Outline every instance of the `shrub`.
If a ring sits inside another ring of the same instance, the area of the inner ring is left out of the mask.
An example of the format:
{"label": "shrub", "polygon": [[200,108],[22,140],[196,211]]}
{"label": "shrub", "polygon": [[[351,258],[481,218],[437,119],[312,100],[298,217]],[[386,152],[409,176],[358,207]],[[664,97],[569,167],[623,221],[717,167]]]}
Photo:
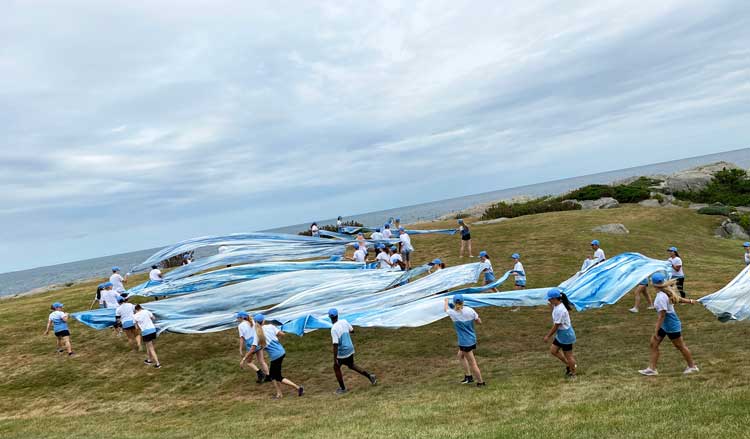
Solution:
{"label": "shrub", "polygon": [[710,215],[714,215],[729,216],[732,212],[732,208],[725,206],[715,205],[717,206],[710,206],[702,208],[697,211],[699,214]]}
{"label": "shrub", "polygon": [[[325,225],[319,226],[319,230],[324,230],[332,232],[337,232],[337,226],[334,224]],[[353,220],[349,221],[342,222],[342,226],[363,227],[363,224]],[[298,235],[307,236],[312,236],[312,235],[309,229],[298,233]]]}
{"label": "shrub", "polygon": [[575,203],[565,202],[556,198],[545,197],[521,203],[510,203],[501,202],[494,204],[487,208],[481,218],[483,220],[487,220],[505,217],[506,218],[512,218],[522,216],[549,212],[575,210],[580,210],[581,206]]}
{"label": "shrub", "polygon": [[735,222],[739,224],[742,228],[746,230],[750,230],[750,214],[742,213],[737,213],[736,218],[733,218]]}
{"label": "shrub", "polygon": [[596,200],[605,197],[610,197],[615,199],[621,203],[636,203],[643,200],[649,199],[651,191],[650,187],[659,183],[659,180],[643,177],[640,178],[628,184],[620,185],[602,185],[598,184],[585,186],[573,191],[557,199]]}
{"label": "shrub", "polygon": [[724,169],[715,173],[713,178],[706,188],[700,191],[694,192],[685,191],[676,193],[675,196],[692,201],[702,203],[721,203],[730,206],[741,206],[750,205],[750,178],[745,170],[739,169]]}
{"label": "shrub", "polygon": [[459,213],[457,213],[454,217],[455,220],[467,218],[471,216],[469,213],[461,212]]}

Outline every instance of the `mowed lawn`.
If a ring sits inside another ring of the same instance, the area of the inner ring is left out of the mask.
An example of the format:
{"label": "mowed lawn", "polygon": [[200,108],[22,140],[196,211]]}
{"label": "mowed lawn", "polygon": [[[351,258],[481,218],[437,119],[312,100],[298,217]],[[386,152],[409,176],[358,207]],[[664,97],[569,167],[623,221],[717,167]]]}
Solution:
{"label": "mowed lawn", "polygon": [[[467,437],[608,437],[629,438],[658,437],[701,438],[748,437],[750,417],[750,322],[721,324],[700,305],[678,307],[687,342],[702,372],[683,377],[684,362],[667,341],[663,345],[658,377],[644,378],[636,372],[647,365],[649,340],[657,316],[651,310],[631,315],[632,293],[613,306],[571,315],[577,334],[578,380],[566,381],[562,364],[550,357],[542,338],[552,322],[547,307],[524,308],[516,312],[501,308],[477,309],[484,322],[479,328],[478,360],[489,386],[482,389],[458,384],[463,374],[455,359],[455,336],[449,319],[417,329],[356,329],[353,336],[359,364],[379,375],[380,384],[372,388],[363,377],[344,371],[351,392],[344,396],[333,395],[337,385],[333,374],[329,332],[319,331],[301,338],[287,336],[284,374],[307,389],[302,399],[288,393],[282,401],[271,401],[272,385],[255,385],[253,373],[240,370],[236,330],[207,335],[164,334],[156,342],[163,369],[145,368],[142,355],[128,352],[125,338],[72,323],[71,329],[76,358],[55,355],[53,336],[41,336],[52,300],[64,301],[68,312],[89,308],[95,287],[95,282],[31,297],[0,301],[0,437],[93,438],[401,437],[406,438]],[[665,259],[667,246],[678,246],[685,263],[687,291],[693,299],[721,288],[743,268],[741,242],[712,237],[722,218],[700,215],[685,209],[652,209],[628,206],[616,210],[563,212],[523,217],[492,225],[473,226],[474,252],[488,250],[498,274],[512,267],[508,254],[521,252],[531,288],[553,286],[571,276],[590,252],[589,241],[597,237],[609,256],[630,250]],[[417,263],[440,257],[451,266],[471,260],[458,258],[458,236],[415,236]],[[622,236],[594,234],[592,227],[609,223],[624,223],[632,233]],[[429,224],[429,228],[453,226],[454,222]]]}

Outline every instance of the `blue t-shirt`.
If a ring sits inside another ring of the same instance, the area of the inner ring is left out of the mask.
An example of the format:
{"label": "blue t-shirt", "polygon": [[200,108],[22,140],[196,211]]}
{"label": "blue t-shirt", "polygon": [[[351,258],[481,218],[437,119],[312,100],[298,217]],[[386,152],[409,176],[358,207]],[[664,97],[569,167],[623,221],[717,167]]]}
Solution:
{"label": "blue t-shirt", "polygon": [[[285,350],[281,343],[280,343],[278,339],[277,334],[281,332],[276,326],[268,324],[269,325],[263,325],[263,332],[265,336],[267,344],[265,348],[268,354],[271,361],[275,360],[285,355]],[[258,346],[257,344],[257,337],[254,341],[254,346]]]}
{"label": "blue t-shirt", "polygon": [[469,347],[477,344],[474,322],[478,317],[478,314],[470,307],[465,306],[459,311],[452,309],[448,309],[448,314],[454,324],[458,340],[458,345],[461,347]]}
{"label": "blue t-shirt", "polygon": [[53,324],[53,329],[55,333],[62,331],[69,330],[67,323],[63,320],[63,316],[65,316],[65,313],[61,311],[54,311],[49,315],[49,319]]}
{"label": "blue t-shirt", "polygon": [[354,347],[351,338],[350,333],[353,329],[349,322],[342,319],[333,324],[331,329],[332,343],[338,345],[337,350],[337,358],[347,358],[353,354],[354,354]]}
{"label": "blue t-shirt", "polygon": [[660,328],[668,333],[674,333],[681,332],[681,322],[676,313],[673,305],[670,301],[668,295],[662,291],[659,291],[654,300],[654,306],[657,313],[665,310],[665,317]]}

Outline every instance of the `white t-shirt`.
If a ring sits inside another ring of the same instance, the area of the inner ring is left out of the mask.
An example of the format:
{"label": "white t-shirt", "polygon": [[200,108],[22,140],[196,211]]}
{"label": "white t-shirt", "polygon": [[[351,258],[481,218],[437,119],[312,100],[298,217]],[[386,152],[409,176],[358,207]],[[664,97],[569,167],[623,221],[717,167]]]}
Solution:
{"label": "white t-shirt", "polygon": [[594,252],[593,258],[595,263],[603,262],[606,258],[604,251],[600,248]]}
{"label": "white t-shirt", "polygon": [[750,265],[750,253],[745,252],[747,253],[744,254],[744,258],[746,265]]}
{"label": "white t-shirt", "polygon": [[109,280],[113,285],[113,290],[117,292],[124,292],[125,290],[123,283],[123,277],[118,273],[114,273],[110,276]]}
{"label": "white t-shirt", "polygon": [[484,271],[486,270],[487,273],[493,273],[493,270],[491,262],[489,259],[485,259],[485,261],[481,262],[480,263],[480,268]]}
{"label": "white t-shirt", "polygon": [[354,260],[358,262],[365,262],[366,256],[365,252],[360,248],[354,252]]}
{"label": "white t-shirt", "polygon": [[397,253],[396,253],[390,256],[391,265],[392,264],[394,265],[398,262],[402,262],[403,260],[401,255]]}
{"label": "white t-shirt", "polygon": [[560,303],[554,307],[552,314],[553,323],[560,325],[558,329],[566,330],[571,327],[571,323],[570,316],[568,311],[562,303]]}
{"label": "white t-shirt", "polygon": [[152,269],[149,274],[149,279],[152,281],[158,281],[162,280],[161,275],[162,274],[160,270],[158,268],[156,269]]}
{"label": "white t-shirt", "polygon": [[654,300],[654,307],[657,312],[665,311],[668,313],[674,314],[675,312],[674,306],[669,299],[668,295],[662,291],[659,291],[656,296]]}
{"label": "white t-shirt", "polygon": [[239,336],[243,338],[246,343],[252,344],[256,335],[255,331],[252,325],[249,321],[243,320],[238,327]]}
{"label": "white t-shirt", "polygon": [[342,221],[341,220],[337,220],[337,226],[339,229],[342,225]]}
{"label": "white t-shirt", "polygon": [[668,260],[672,266],[680,266],[680,270],[675,272],[674,268],[671,269],[672,277],[679,278],[684,277],[684,273],[682,265],[683,263],[680,257],[670,257]]}
{"label": "white t-shirt", "polygon": [[392,235],[392,233],[390,229],[384,229],[382,232],[383,239],[390,239]]}
{"label": "white t-shirt", "polygon": [[133,318],[136,323],[141,330],[143,332],[150,329],[155,329],[155,325],[153,323],[153,314],[146,309],[142,309],[134,314]]}
{"label": "white t-shirt", "polygon": [[338,347],[337,358],[346,358],[354,354],[354,347],[349,334],[353,329],[353,328],[349,322],[345,320],[338,320],[331,328],[332,343],[339,345]]}
{"label": "white t-shirt", "polygon": [[134,311],[135,305],[126,302],[117,307],[115,314],[116,316],[120,317],[121,321],[133,321]]}
{"label": "white t-shirt", "polygon": [[106,289],[101,291],[101,297],[107,309],[108,308],[116,308],[120,305],[117,299],[120,295],[114,290],[110,289]]}
{"label": "white t-shirt", "polygon": [[[513,270],[513,271],[517,272],[515,274],[515,280],[518,281],[525,281],[526,279],[524,268],[521,262],[520,261],[515,263]],[[524,274],[519,274],[522,273]]]}
{"label": "white t-shirt", "polygon": [[404,233],[400,234],[399,239],[401,241],[402,245],[402,251],[410,251],[408,252],[414,251],[414,249],[411,243],[409,235],[407,233]]}
{"label": "white t-shirt", "polygon": [[382,233],[380,232],[373,232],[371,235],[370,239],[373,240],[383,240],[384,238]]}
{"label": "white t-shirt", "polygon": [[379,268],[383,269],[390,268],[390,264],[389,263],[391,258],[388,254],[384,252],[380,252],[377,256],[377,261],[379,261]]}

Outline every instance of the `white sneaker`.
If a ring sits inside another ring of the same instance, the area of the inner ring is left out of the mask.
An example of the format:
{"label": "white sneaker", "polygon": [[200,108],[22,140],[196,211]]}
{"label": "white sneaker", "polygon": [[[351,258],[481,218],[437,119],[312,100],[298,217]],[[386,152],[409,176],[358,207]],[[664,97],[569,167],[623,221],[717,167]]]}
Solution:
{"label": "white sneaker", "polygon": [[652,305],[647,308],[650,310],[656,309],[655,308],[655,306]]}
{"label": "white sneaker", "polygon": [[629,308],[629,312],[633,313],[637,313],[640,311],[636,308],[634,307],[630,309]]}
{"label": "white sneaker", "polygon": [[689,374],[697,372],[699,372],[699,367],[698,369],[697,365],[692,367],[687,367],[683,372],[683,374]]}
{"label": "white sneaker", "polygon": [[658,375],[658,371],[650,368],[645,368],[647,369],[639,370],[639,373],[645,376],[656,376]]}

